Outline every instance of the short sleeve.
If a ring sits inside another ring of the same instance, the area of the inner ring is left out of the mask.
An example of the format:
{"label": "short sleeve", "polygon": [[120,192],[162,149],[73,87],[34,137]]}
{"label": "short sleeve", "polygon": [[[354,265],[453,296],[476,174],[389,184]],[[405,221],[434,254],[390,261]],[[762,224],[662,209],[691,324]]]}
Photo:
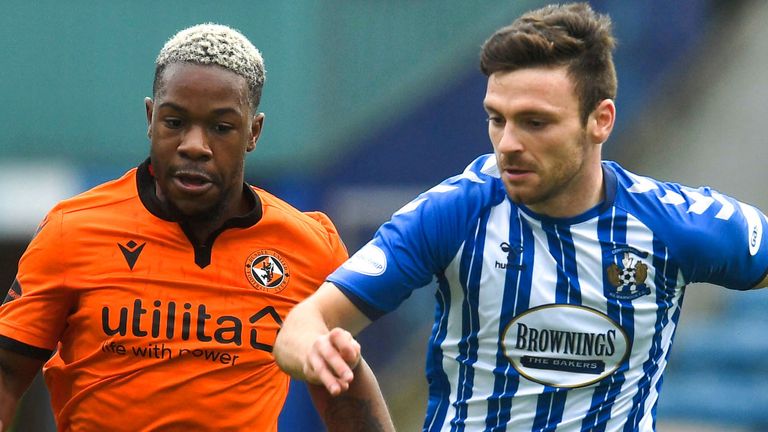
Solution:
{"label": "short sleeve", "polygon": [[320,223],[327,233],[327,240],[330,250],[329,259],[327,263],[327,270],[326,274],[328,274],[334,270],[344,262],[348,257],[348,252],[334,224],[326,214],[319,212],[306,212],[305,214]]}
{"label": "short sleeve", "polygon": [[675,183],[661,182],[622,171],[615,165],[611,165],[623,178],[627,192],[624,204],[628,212],[638,217],[668,248],[672,257],[680,268],[685,283],[706,282],[732,289],[744,290],[752,288],[765,277],[768,266],[768,226],[765,215],[754,207],[718,192],[708,187],[692,188]]}
{"label": "short sleeve", "polygon": [[[719,213],[721,218],[713,218],[708,225],[695,225],[689,237],[690,241],[683,244],[678,255],[682,257],[691,256],[697,259],[680,259],[684,264],[682,268],[688,282],[707,282],[733,289],[744,290],[753,288],[765,277],[768,270],[768,226],[765,215],[754,207],[722,195],[718,195],[717,200],[725,204],[728,213]],[[718,192],[700,191],[703,196]]]}
{"label": "short sleeve", "polygon": [[474,161],[462,174],[448,179],[420,195],[396,212],[391,219],[380,227],[370,242],[365,245],[327,279],[333,283],[364,313],[371,319],[375,319],[399,306],[414,290],[430,283],[435,276],[441,274],[455,258],[467,234],[484,208],[505,198],[505,194],[499,181],[483,173],[483,167],[495,166],[495,160],[490,156],[484,156]]}
{"label": "short sleeve", "polygon": [[[36,234],[20,259],[17,276],[0,310],[0,335],[4,337],[3,347],[21,352],[27,349],[34,348],[51,351],[55,349],[66,322],[66,317],[73,306],[72,295],[66,287],[66,258],[69,251],[66,250],[67,241],[62,229],[63,221],[62,211],[54,209],[41,223]],[[8,340],[19,342],[19,347],[10,346]]]}

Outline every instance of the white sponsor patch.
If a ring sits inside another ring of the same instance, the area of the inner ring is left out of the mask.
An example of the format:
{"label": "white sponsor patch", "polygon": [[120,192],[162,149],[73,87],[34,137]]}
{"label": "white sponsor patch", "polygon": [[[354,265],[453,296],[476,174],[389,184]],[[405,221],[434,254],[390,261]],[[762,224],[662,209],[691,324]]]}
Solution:
{"label": "white sponsor patch", "polygon": [[739,202],[740,206],[747,222],[748,232],[748,242],[750,255],[756,255],[761,245],[762,237],[762,222],[758,211],[754,208],[748,205]]}
{"label": "white sponsor patch", "polygon": [[371,242],[370,242],[359,250],[341,266],[348,270],[359,273],[372,276],[377,276],[383,274],[387,266],[387,261],[386,256],[382,250]]}
{"label": "white sponsor patch", "polygon": [[545,385],[566,388],[582,387],[595,383],[612,374],[626,359],[629,354],[629,340],[624,330],[612,319],[598,311],[583,306],[556,304],[551,304],[533,308],[514,318],[505,331],[503,344],[506,355],[519,373],[530,380]]}

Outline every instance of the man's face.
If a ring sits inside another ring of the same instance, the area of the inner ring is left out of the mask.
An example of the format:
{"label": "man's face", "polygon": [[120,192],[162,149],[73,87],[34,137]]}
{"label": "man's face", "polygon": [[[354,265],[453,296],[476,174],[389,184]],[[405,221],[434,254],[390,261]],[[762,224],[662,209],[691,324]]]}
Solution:
{"label": "man's face", "polygon": [[251,118],[251,110],[248,103],[248,88],[245,78],[217,66],[177,63],[166,66],[154,101],[147,99],[146,106],[151,142],[150,156],[156,182],[158,198],[167,205],[171,212],[188,220],[211,221],[233,216],[241,202],[245,153],[254,149],[263,121],[263,113]]}
{"label": "man's face", "polygon": [[586,127],[581,123],[578,99],[575,94],[572,82],[563,68],[529,68],[508,72],[496,72],[489,76],[484,106],[489,116],[488,125],[489,134],[496,156],[501,178],[509,196],[514,202],[524,204],[535,212],[558,217],[573,216],[586,209],[577,208],[580,201],[591,201],[595,191],[599,195],[601,182],[600,147],[602,135],[596,136],[591,129],[596,122],[591,114]]}

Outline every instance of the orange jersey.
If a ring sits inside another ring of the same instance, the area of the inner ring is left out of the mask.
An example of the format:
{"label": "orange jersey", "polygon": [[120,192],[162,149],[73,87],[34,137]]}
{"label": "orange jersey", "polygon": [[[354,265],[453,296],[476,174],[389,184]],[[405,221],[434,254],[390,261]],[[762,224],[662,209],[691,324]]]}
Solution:
{"label": "orange jersey", "polygon": [[43,369],[59,431],[93,430],[128,431],[162,430],[273,431],[288,391],[289,377],[278,368],[271,353],[279,326],[291,308],[314,291],[329,273],[347,258],[347,253],[331,221],[321,213],[302,213],[275,197],[254,187],[245,191],[255,208],[248,216],[234,218],[204,244],[194,245],[184,233],[183,226],[163,214],[154,193],[154,182],[145,163],[120,178],[60,203],[50,212],[20,261],[18,275],[0,312],[0,347],[46,359],[55,350]]}

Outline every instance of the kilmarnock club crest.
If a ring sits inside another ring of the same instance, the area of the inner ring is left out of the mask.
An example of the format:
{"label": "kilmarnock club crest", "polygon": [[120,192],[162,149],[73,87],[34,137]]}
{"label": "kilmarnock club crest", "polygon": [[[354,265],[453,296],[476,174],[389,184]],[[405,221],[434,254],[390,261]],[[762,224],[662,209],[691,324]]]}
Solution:
{"label": "kilmarnock club crest", "polygon": [[275,293],[282,291],[286,286],[290,278],[289,270],[285,259],[279,254],[271,250],[264,249],[253,252],[247,259],[245,266],[245,273],[247,278],[254,288]]}
{"label": "kilmarnock club crest", "polygon": [[620,264],[614,263],[609,266],[606,270],[606,275],[609,282],[616,290],[606,293],[610,297],[625,300],[631,300],[650,293],[650,288],[645,284],[648,274],[648,266],[639,258],[646,258],[649,254],[627,246],[614,249],[612,252],[613,256],[621,255]]}

